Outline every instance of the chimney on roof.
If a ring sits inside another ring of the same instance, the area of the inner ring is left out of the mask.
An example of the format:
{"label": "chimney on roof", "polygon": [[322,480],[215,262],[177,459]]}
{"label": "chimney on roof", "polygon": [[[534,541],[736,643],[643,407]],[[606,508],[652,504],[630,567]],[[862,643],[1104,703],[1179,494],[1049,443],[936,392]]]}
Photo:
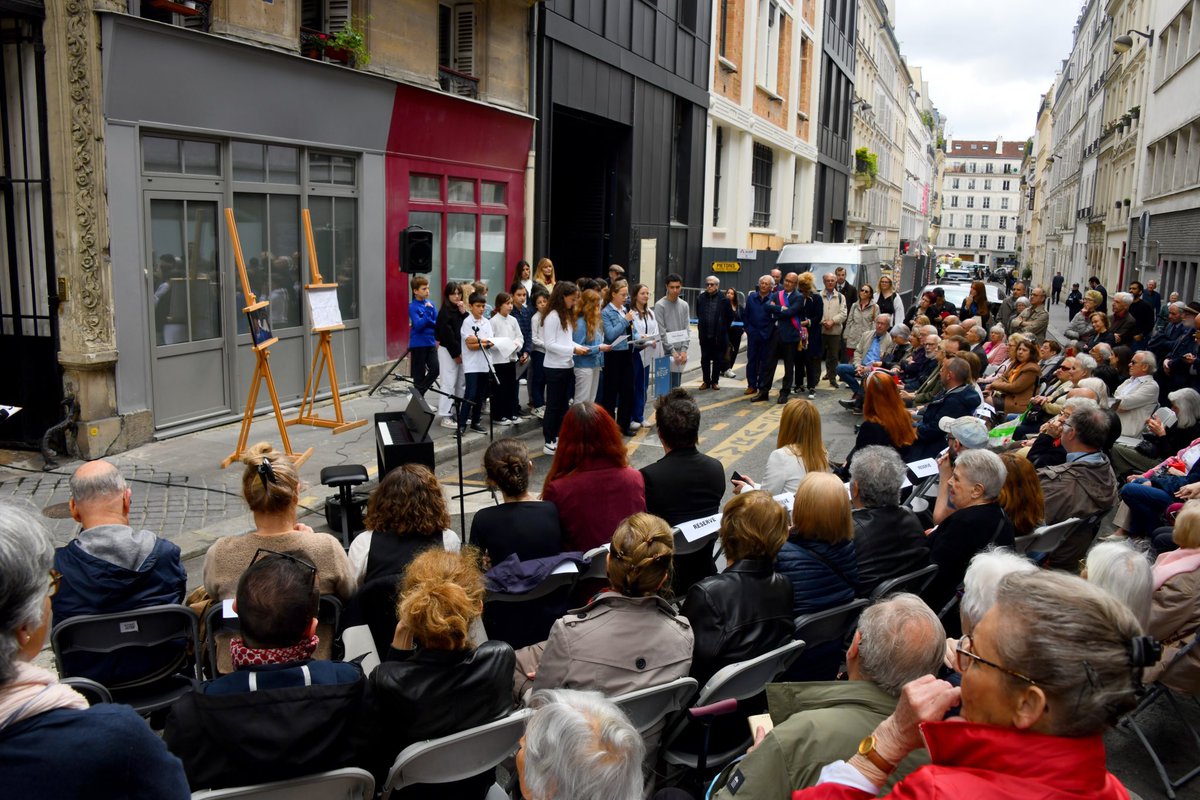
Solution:
{"label": "chimney on roof", "polygon": [[1002,136],[998,136],[996,140],[996,154],[1002,154],[1003,152],[1004,140]]}

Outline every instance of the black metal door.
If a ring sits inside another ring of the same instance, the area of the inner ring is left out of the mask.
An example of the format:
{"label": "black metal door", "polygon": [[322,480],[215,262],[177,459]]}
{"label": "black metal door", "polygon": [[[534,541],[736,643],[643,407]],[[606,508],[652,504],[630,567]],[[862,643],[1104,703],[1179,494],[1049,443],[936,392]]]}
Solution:
{"label": "black metal door", "polygon": [[21,412],[0,421],[0,443],[36,447],[44,432],[62,418],[63,385],[57,358],[59,337],[51,207],[44,55],[41,15],[14,13],[6,3],[0,7],[0,227],[0,256],[4,261],[0,279],[0,405],[22,406]]}

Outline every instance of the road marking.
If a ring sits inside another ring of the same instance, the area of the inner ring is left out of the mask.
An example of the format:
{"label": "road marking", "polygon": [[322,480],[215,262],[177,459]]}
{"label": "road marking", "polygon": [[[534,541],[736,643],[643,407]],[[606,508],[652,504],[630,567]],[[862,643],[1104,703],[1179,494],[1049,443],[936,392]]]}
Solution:
{"label": "road marking", "polygon": [[730,468],[742,457],[748,454],[769,437],[777,434],[783,407],[774,405],[760,414],[706,453],[721,461],[725,468]]}
{"label": "road marking", "polygon": [[728,423],[722,422],[723,423],[718,423],[711,426],[711,430],[716,431],[722,430],[728,427]]}

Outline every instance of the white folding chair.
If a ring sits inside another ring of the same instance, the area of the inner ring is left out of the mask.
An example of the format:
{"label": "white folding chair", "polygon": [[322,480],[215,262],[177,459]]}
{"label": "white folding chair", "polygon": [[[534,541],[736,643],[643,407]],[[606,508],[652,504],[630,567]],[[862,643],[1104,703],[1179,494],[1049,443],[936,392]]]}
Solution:
{"label": "white folding chair", "polygon": [[235,798],[242,800],[369,800],[374,796],[375,783],[371,774],[365,770],[357,768],[345,768],[287,780],[256,785],[199,791],[192,794],[192,800],[231,800]]}
{"label": "white folding chair", "polygon": [[1080,518],[1073,517],[1054,524],[1042,526],[1036,529],[1030,534],[1015,538],[1015,548],[1017,553],[1022,554],[1031,552],[1049,555],[1059,546],[1081,521]]}
{"label": "white folding chair", "polygon": [[589,564],[579,577],[579,581],[596,580],[605,580],[607,576],[607,557],[610,545],[606,543],[590,550],[585,553],[584,557],[589,560]]}
{"label": "white folding chair", "polygon": [[502,719],[437,739],[416,743],[400,752],[390,770],[381,794],[382,800],[388,800],[393,791],[415,784],[437,784],[454,782],[474,776],[493,768],[517,751],[528,718],[532,712],[527,709],[522,709]]}
{"label": "white folding chair", "polygon": [[675,712],[685,707],[687,701],[695,695],[698,685],[696,679],[685,677],[668,683],[632,692],[612,698],[613,702],[623,710],[641,734],[645,732]]}

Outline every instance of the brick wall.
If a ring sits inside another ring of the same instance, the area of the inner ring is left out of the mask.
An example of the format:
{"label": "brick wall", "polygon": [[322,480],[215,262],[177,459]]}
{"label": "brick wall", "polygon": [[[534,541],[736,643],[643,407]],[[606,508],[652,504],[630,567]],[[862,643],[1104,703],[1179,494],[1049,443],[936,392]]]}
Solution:
{"label": "brick wall", "polygon": [[788,120],[790,77],[790,63],[791,43],[794,27],[794,21],[785,15],[780,15],[781,23],[779,45],[779,61],[776,66],[777,74],[777,94],[784,99],[776,100],[764,90],[756,86],[753,102],[753,114],[768,121],[781,128],[788,129]]}
{"label": "brick wall", "polygon": [[[753,0],[728,0],[727,11],[727,27],[724,59],[736,66],[737,72],[731,71],[722,66],[720,58],[714,60],[714,91],[733,102],[740,104],[743,73],[747,74],[752,81],[754,65],[743,63],[743,36],[745,21],[746,3]],[[717,11],[718,17],[714,25],[715,34],[719,37],[720,7],[718,3]],[[719,47],[719,42],[714,42],[714,47]]]}

